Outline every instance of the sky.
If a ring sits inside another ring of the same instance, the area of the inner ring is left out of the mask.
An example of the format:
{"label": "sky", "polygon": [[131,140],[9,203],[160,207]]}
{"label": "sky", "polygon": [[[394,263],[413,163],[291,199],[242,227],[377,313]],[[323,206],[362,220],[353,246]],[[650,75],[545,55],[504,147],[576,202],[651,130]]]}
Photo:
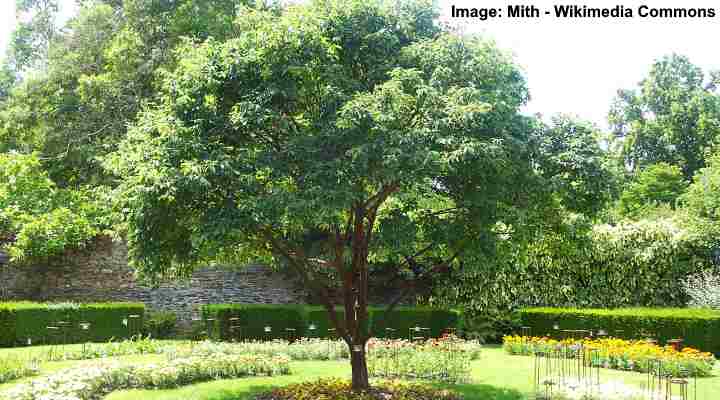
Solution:
{"label": "sky", "polygon": [[[720,50],[716,44],[720,33],[720,7],[716,18],[707,20],[689,19],[671,20],[638,18],[615,20],[561,19],[544,15],[539,19],[511,19],[504,17],[507,4],[529,4],[544,10],[560,4],[580,4],[609,7],[619,4],[634,10],[641,4],[649,4],[653,7],[719,7],[717,0],[588,0],[581,2],[570,0],[438,0],[443,19],[448,19],[451,7],[487,7],[503,9],[503,17],[484,21],[474,19],[453,21],[464,25],[463,30],[493,38],[499,47],[513,54],[516,62],[523,70],[528,81],[531,99],[525,111],[529,113],[540,113],[547,117],[560,112],[574,114],[603,128],[607,127],[606,118],[610,105],[618,89],[635,87],[647,74],[654,60],[668,54],[676,53],[688,56],[691,61],[705,70],[720,69]],[[0,0],[0,48],[4,49],[12,31],[15,17],[13,0]],[[73,0],[62,0],[64,18],[71,14]]]}

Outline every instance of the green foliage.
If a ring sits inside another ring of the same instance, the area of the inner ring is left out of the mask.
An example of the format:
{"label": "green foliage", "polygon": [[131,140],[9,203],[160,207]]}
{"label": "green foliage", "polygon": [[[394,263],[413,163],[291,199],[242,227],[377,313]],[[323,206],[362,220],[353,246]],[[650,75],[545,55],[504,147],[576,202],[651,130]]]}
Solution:
{"label": "green foliage", "polygon": [[106,217],[108,213],[99,198],[100,191],[60,189],[48,177],[36,155],[22,155],[15,153],[0,154],[0,245],[10,254],[12,262],[23,263],[46,260],[53,256],[61,255],[65,250],[83,247],[108,227]]}
{"label": "green foliage", "polygon": [[641,82],[638,90],[622,90],[619,94],[610,113],[610,122],[622,144],[621,154],[625,164],[638,171],[648,165],[664,162],[680,167],[685,178],[688,182],[697,170],[703,167],[705,155],[717,141],[720,130],[720,98],[717,93],[717,75],[711,74],[710,81],[706,82],[705,75],[701,69],[693,64],[685,57],[673,54],[655,62],[647,78]]}
{"label": "green foliage", "polygon": [[468,319],[494,317],[501,321],[506,320],[511,311],[527,306],[625,307],[638,306],[683,307],[689,300],[683,284],[688,275],[712,268],[712,249],[717,237],[713,230],[701,231],[684,225],[684,217],[679,215],[673,219],[660,219],[653,221],[626,222],[616,225],[591,225],[584,219],[567,220],[558,232],[549,232],[537,237],[535,242],[524,248],[511,241],[504,242],[497,259],[485,260],[484,268],[470,269],[456,275],[453,281],[439,284],[436,304],[454,304],[463,308]]}
{"label": "green foliage", "polygon": [[714,222],[720,221],[720,154],[716,154],[708,159],[708,166],[698,171],[686,193],[682,198],[682,203],[695,215],[703,219]]}
{"label": "green foliage", "polygon": [[528,308],[520,311],[523,324],[532,328],[532,334],[536,336],[545,335],[559,337],[561,333],[554,329],[555,324],[562,330],[603,330],[612,336],[627,339],[638,339],[650,334],[655,336],[662,342],[672,339],[680,338],[684,340],[683,344],[704,351],[720,354],[720,337],[716,334],[720,328],[720,312],[706,309],[697,309],[675,308],[666,309],[644,308],[596,309],[556,308]]}
{"label": "green foliage", "polygon": [[[425,307],[398,307],[387,314],[383,308],[374,309],[371,314],[371,328],[374,335],[378,337],[395,338],[409,338],[411,336],[420,336],[428,338],[435,338],[439,337],[449,329],[456,329],[460,321],[460,312],[453,310],[447,310]],[[429,329],[419,332],[415,332],[411,333],[412,328],[418,327]],[[386,328],[394,329],[394,332],[387,331]]]}
{"label": "green foliage", "polygon": [[20,9],[24,16],[13,37],[10,52],[10,69],[15,73],[32,65],[42,66],[22,76],[21,80],[7,79],[3,73],[0,94],[5,101],[0,106],[0,151],[15,150],[26,153],[38,151],[52,179],[61,186],[107,183],[112,185],[112,180],[100,166],[103,158],[115,149],[144,102],[154,101],[164,69],[172,70],[177,61],[175,49],[186,40],[203,40],[210,36],[221,40],[235,31],[236,7],[249,3],[241,0],[189,0],[167,1],[144,0],[112,1],[79,1],[78,13],[63,27],[56,26],[57,0],[22,0],[25,4]]}
{"label": "green foliage", "polygon": [[[257,340],[278,339],[286,339],[290,337],[298,337],[305,336],[306,322],[302,306],[288,305],[235,304],[215,304],[203,306],[202,311],[204,319],[214,318],[212,333],[214,337],[221,339],[253,339]],[[268,325],[272,329],[271,333],[266,333],[264,329]],[[294,332],[286,331],[293,328]],[[234,321],[230,318],[238,318]],[[232,329],[233,326],[240,327]]]}
{"label": "green foliage", "polygon": [[0,385],[1,385],[7,382],[37,374],[37,369],[32,366],[29,360],[22,359],[14,357],[2,357],[0,360]]}
{"label": "green foliage", "polygon": [[[144,112],[106,166],[124,180],[115,198],[126,227],[134,266],[147,275],[186,271],[209,260],[221,258],[250,259],[287,258],[281,249],[291,249],[301,267],[314,272],[314,265],[294,251],[305,246],[307,232],[318,230],[325,234],[316,244],[318,259],[327,260],[335,237],[333,227],[345,227],[355,205],[378,205],[367,258],[385,257],[388,242],[413,252],[430,245],[434,257],[450,258],[458,250],[473,252],[492,236],[491,226],[517,204],[514,199],[532,197],[527,121],[516,112],[527,98],[525,81],[507,56],[487,41],[440,32],[433,23],[434,9],[426,2],[404,2],[393,8],[381,2],[338,2],[330,1],[289,8],[280,13],[242,9],[236,38],[190,43],[178,50],[183,56],[174,72],[165,76],[161,104]],[[414,236],[390,228],[400,219],[415,225]],[[309,288],[325,285],[322,274],[309,273],[317,282]],[[342,261],[349,262],[349,247]]]}
{"label": "green foliage", "polygon": [[[0,303],[0,326],[4,327],[0,335],[0,347],[6,347],[27,344],[29,339],[32,343],[61,343],[66,340],[70,343],[86,341],[106,341],[112,339],[127,338],[140,332],[144,310],[144,304],[128,303],[64,304],[57,305],[25,302],[19,303]],[[63,330],[47,330],[48,326],[59,326],[57,322],[68,322],[67,328]],[[130,326],[123,324],[123,320],[127,320],[130,315],[136,315],[140,317],[129,322]],[[89,330],[83,330],[80,323],[90,323]],[[130,329],[137,329],[133,333]],[[138,324],[135,328],[132,324]]]}
{"label": "green foliage", "polygon": [[[327,330],[334,328],[325,309],[316,306],[236,304],[215,304],[202,307],[203,319],[214,318],[213,329],[214,337],[227,340],[236,339],[289,339],[287,328],[296,329],[289,337],[335,337]],[[410,329],[418,326],[429,329],[416,334],[416,336],[439,337],[449,328],[457,328],[460,322],[460,315],[459,311],[422,307],[398,307],[386,315],[385,308],[369,307],[369,327],[374,337],[399,338],[408,338],[411,334]],[[229,328],[234,324],[242,327],[234,334]],[[270,326],[273,330],[269,335],[264,331],[264,326]],[[307,329],[312,324],[317,327],[313,333]],[[343,313],[338,309],[338,314],[341,322]],[[230,321],[229,318],[239,318],[235,321]],[[395,329],[390,331],[385,328]]]}
{"label": "green foliage", "polygon": [[542,175],[547,181],[555,195],[559,197],[566,209],[591,216],[597,214],[613,196],[617,182],[611,169],[607,154],[600,146],[600,134],[598,128],[587,122],[576,120],[566,115],[559,115],[554,117],[550,126],[544,127],[538,136],[538,158]]}
{"label": "green foliage", "polygon": [[155,312],[147,313],[144,318],[143,325],[143,336],[159,339],[168,339],[174,337],[177,332],[177,315],[172,312],[159,312]]}
{"label": "green foliage", "polygon": [[635,178],[625,189],[621,195],[618,206],[622,215],[629,217],[636,217],[645,214],[647,210],[662,205],[667,205],[674,209],[676,204],[676,200],[682,195],[688,186],[681,169],[676,166],[662,162],[648,166],[638,173]]}

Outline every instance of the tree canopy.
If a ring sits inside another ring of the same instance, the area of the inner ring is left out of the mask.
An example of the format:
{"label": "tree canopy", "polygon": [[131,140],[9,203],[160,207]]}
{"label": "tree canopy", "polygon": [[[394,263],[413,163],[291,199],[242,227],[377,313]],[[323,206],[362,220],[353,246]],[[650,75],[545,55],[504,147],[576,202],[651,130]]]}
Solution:
{"label": "tree canopy", "polygon": [[718,75],[713,73],[707,78],[702,70],[683,56],[671,55],[660,59],[654,63],[647,78],[642,81],[637,90],[620,90],[611,110],[609,119],[616,136],[622,140],[622,153],[625,164],[636,171],[648,165],[664,162],[680,167],[688,182],[697,170],[704,166],[704,160],[707,153],[717,143],[720,132],[720,98],[717,93]]}

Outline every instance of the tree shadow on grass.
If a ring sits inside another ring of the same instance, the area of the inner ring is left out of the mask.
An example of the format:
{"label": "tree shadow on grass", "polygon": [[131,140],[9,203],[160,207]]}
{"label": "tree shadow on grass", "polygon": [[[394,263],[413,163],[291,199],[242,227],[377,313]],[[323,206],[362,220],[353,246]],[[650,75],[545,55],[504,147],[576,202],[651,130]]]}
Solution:
{"label": "tree shadow on grass", "polygon": [[450,390],[462,395],[464,400],[526,400],[530,398],[527,395],[514,389],[498,387],[485,384],[460,384],[456,385],[433,385],[436,387]]}
{"label": "tree shadow on grass", "polygon": [[[434,387],[450,390],[462,395],[464,400],[527,400],[528,396],[514,389],[503,388],[482,384],[463,384],[461,385],[433,385]],[[254,385],[249,387],[245,388],[240,392],[236,390],[220,391],[214,393],[206,400],[251,400],[258,394],[274,390],[283,385]]]}
{"label": "tree shadow on grass", "polygon": [[240,391],[236,389],[218,390],[214,392],[205,399],[207,400],[252,400],[256,395],[274,390],[285,385],[275,385],[269,384],[267,385],[254,385],[240,389]]}

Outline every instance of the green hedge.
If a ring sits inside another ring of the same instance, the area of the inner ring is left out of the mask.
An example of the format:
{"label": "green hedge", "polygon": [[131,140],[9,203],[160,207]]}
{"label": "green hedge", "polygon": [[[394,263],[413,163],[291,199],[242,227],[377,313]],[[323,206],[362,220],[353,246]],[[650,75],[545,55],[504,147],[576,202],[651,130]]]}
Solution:
{"label": "green hedge", "polygon": [[[216,304],[204,306],[202,310],[203,319],[214,318],[210,330],[213,337],[220,340],[243,339],[283,339],[288,338],[287,328],[295,329],[294,334],[299,337],[327,337],[333,334],[328,330],[333,327],[327,312],[323,307],[315,306],[283,305]],[[398,307],[386,316],[383,307],[369,307],[369,327],[376,337],[408,338],[411,327],[419,326],[430,330],[422,332],[423,336],[438,337],[448,328],[457,328],[460,318],[460,313],[456,311],[421,307]],[[265,326],[272,326],[272,332],[269,336],[263,330]],[[338,317],[342,319],[345,312],[338,307]],[[241,327],[233,332],[229,327],[233,325]],[[315,332],[308,329],[309,325],[315,325]],[[385,328],[393,328],[394,332],[389,331]],[[238,319],[230,322],[230,318]]]}
{"label": "green hedge", "polygon": [[[203,318],[207,320],[211,317],[216,320],[212,323],[211,333],[214,338],[223,340],[236,339],[244,339],[259,340],[288,338],[288,336],[305,336],[305,313],[302,306],[290,305],[228,304],[204,305],[202,309]],[[265,326],[270,326],[273,331],[269,334],[264,331]],[[288,332],[287,329],[294,329],[296,332]],[[238,318],[234,322],[230,318]],[[241,328],[233,330],[233,326]]]}
{"label": "green hedge", "polygon": [[[449,328],[458,328],[460,320],[460,314],[458,311],[423,307],[398,307],[386,315],[384,309],[373,309],[371,312],[371,324],[374,334],[379,337],[407,338],[411,336],[439,337]],[[414,327],[429,328],[429,329],[418,334],[411,331]],[[394,329],[394,332],[388,331],[387,328]]]}
{"label": "green hedge", "polygon": [[[0,347],[9,347],[27,344],[29,339],[32,344],[92,341],[98,342],[113,339],[124,339],[133,334],[138,334],[142,327],[144,312],[144,305],[140,303],[108,303],[86,304],[51,304],[24,302],[17,303],[0,303]],[[66,322],[66,327],[62,330],[49,330],[47,326],[59,326],[58,322]],[[127,327],[122,321],[132,315],[138,315],[140,318],[131,318]],[[90,324],[89,330],[82,330],[80,324],[86,322]]]}
{"label": "green hedge", "polygon": [[[643,339],[645,334],[652,334],[663,343],[670,339],[683,338],[685,346],[690,346],[701,350],[720,354],[720,311],[704,309],[658,308],[585,309],[560,308],[527,308],[520,311],[523,325],[531,327],[533,336],[546,335],[557,338],[562,335],[561,330],[604,330],[611,336],[627,339]],[[560,330],[553,329],[556,324]]]}

